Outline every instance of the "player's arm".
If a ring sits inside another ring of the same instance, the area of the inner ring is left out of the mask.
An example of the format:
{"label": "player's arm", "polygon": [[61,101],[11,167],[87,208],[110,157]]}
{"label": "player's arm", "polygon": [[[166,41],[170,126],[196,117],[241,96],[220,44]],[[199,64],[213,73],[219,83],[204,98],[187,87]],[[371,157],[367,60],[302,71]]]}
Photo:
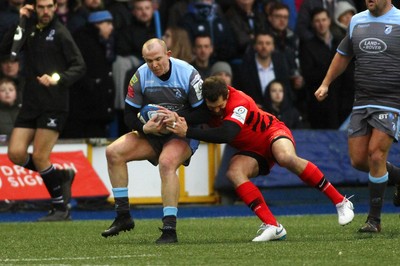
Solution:
{"label": "player's arm", "polygon": [[143,133],[143,124],[139,119],[137,115],[139,113],[140,109],[132,106],[126,103],[125,102],[124,119],[125,125],[127,126],[129,130],[135,130],[140,132]]}
{"label": "player's arm", "polygon": [[319,88],[315,91],[314,95],[318,101],[322,101],[328,96],[328,92],[329,86],[334,80],[344,72],[352,58],[353,57],[346,56],[341,54],[337,52],[334,57],[331,63],[326,75]]}
{"label": "player's arm", "polygon": [[186,122],[185,118],[176,116],[176,121],[172,127],[168,126],[168,130],[178,135],[178,136],[190,138],[212,143],[229,143],[238,135],[242,128],[236,123],[231,121],[225,120],[219,127],[211,128],[204,129],[195,127],[188,126],[187,122]]}
{"label": "player's arm", "polygon": [[186,121],[189,125],[201,124],[206,123],[211,119],[211,114],[204,101],[199,107],[181,110],[177,112],[179,116],[184,117],[185,117]]}

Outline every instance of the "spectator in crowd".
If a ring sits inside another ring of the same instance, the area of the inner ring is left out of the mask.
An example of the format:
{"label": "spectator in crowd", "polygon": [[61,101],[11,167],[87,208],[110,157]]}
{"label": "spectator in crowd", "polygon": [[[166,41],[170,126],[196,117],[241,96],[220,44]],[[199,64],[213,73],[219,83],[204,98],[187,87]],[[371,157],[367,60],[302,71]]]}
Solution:
{"label": "spectator in crowd", "polygon": [[14,78],[18,77],[20,70],[20,64],[19,60],[12,60],[9,55],[2,55],[0,59],[0,77],[3,77]]}
{"label": "spectator in crowd", "polygon": [[345,37],[349,24],[353,15],[355,15],[357,12],[354,6],[345,1],[341,1],[343,2],[338,2],[335,7],[335,11],[334,14],[335,16],[331,26],[331,29],[332,33],[335,37],[336,38],[341,40]]}
{"label": "spectator in crowd", "polygon": [[252,44],[256,33],[267,29],[266,18],[263,12],[260,11],[255,0],[235,0],[231,6],[226,12],[226,18],[230,24],[235,37],[236,45],[236,52],[235,56],[238,58],[242,58],[247,51],[252,48]]}
{"label": "spectator in crowd", "polygon": [[[271,114],[262,111],[250,97],[242,92],[228,85],[221,79],[217,77],[210,77],[202,84],[202,93],[204,100],[212,115],[209,121],[210,128],[200,128],[192,126],[188,126],[184,118],[180,117],[175,113],[174,118],[168,118],[163,121],[167,124],[167,129],[181,137],[189,137],[212,143],[229,143],[240,151],[231,158],[227,175],[232,182],[238,195],[262,222],[258,234],[252,242],[261,242],[286,239],[286,230],[276,219],[269,209],[261,192],[249,179],[259,175],[267,175],[275,163],[287,169],[296,175],[309,186],[316,188],[328,198],[336,208],[338,216],[338,224],[344,226],[354,219],[353,204],[332,185],[316,165],[309,161],[297,156],[295,148],[295,141],[290,130],[284,124]],[[171,126],[171,120],[175,122]]]}
{"label": "spectator in crowd", "polygon": [[[193,1],[191,0],[175,0],[174,3],[168,6],[167,17],[168,18],[165,18],[167,28],[168,27],[173,26],[177,26],[179,25],[179,21],[188,10],[193,8]],[[168,1],[163,0],[161,4],[163,6],[167,5]]]}
{"label": "spectator in crowd", "polygon": [[166,28],[165,32],[162,38],[166,44],[168,48],[172,52],[171,56],[175,58],[183,60],[190,63],[193,59],[192,45],[189,38],[188,34],[185,29],[175,26],[171,26]]}
{"label": "spectator in crowd", "polygon": [[193,47],[194,60],[191,63],[198,71],[203,79],[208,78],[206,77],[210,76],[212,64],[214,48],[212,44],[212,41],[210,36],[206,34],[201,34],[197,36],[196,36],[194,40]]}
{"label": "spectator in crowd", "polygon": [[114,101],[115,89],[112,74],[112,64],[115,59],[113,28],[112,22],[113,18],[109,10],[91,12],[88,18],[89,24],[74,33],[74,39],[81,52],[87,67],[86,74],[76,83],[70,88],[70,113],[62,137],[65,138],[105,138],[109,136],[109,124],[114,117]]}
{"label": "spectator in crowd", "polygon": [[68,26],[69,20],[73,12],[73,5],[71,4],[75,1],[69,0],[57,0],[57,7],[56,12],[57,16],[60,21],[64,26]]}
{"label": "spectator in crowd", "polygon": [[143,58],[147,62],[140,67],[131,79],[126,98],[126,122],[132,131],[122,136],[107,147],[106,154],[111,184],[114,197],[117,216],[111,226],[101,234],[105,237],[117,235],[122,231],[134,229],[134,222],[130,213],[128,193],[128,182],[127,163],[131,161],[149,160],[153,165],[159,165],[159,170],[161,181],[161,195],[163,202],[163,220],[162,235],[156,240],[156,244],[163,244],[174,243],[178,241],[176,230],[179,193],[179,179],[177,175],[178,168],[182,165],[188,165],[191,157],[199,145],[199,142],[167,133],[155,116],[144,124],[140,121],[137,115],[142,107],[150,103],[160,105],[170,109],[169,116],[174,117],[173,109],[187,118],[189,123],[200,124],[201,120],[197,123],[195,121],[202,118],[203,104],[203,100],[201,96],[201,89],[202,79],[196,70],[186,62],[170,57],[171,51],[167,49],[166,44],[160,39],[152,38],[143,45]]}
{"label": "spectator in crowd", "polygon": [[26,0],[7,0],[7,5],[4,10],[0,10],[0,40],[2,40],[5,33],[11,28],[12,28],[18,24],[19,20],[19,9],[24,5],[25,1]]}
{"label": "spectator in crowd", "polygon": [[258,32],[255,37],[255,42],[253,46],[253,51],[247,54],[239,68],[240,71],[234,73],[234,77],[236,76],[239,78],[234,78],[234,83],[236,83],[238,88],[247,94],[256,101],[257,104],[260,108],[265,109],[267,104],[266,101],[265,93],[267,85],[273,80],[278,79],[284,82],[285,88],[289,90],[285,92],[290,102],[293,102],[291,93],[290,74],[290,70],[285,55],[275,50],[274,41],[274,37],[271,32]]}
{"label": "spectator in crowd", "polygon": [[[329,96],[324,102],[318,102],[314,95],[315,90],[322,81],[333,57],[336,53],[336,49],[341,40],[335,39],[330,30],[331,22],[328,11],[323,8],[315,8],[312,13],[312,23],[315,33],[313,38],[302,45],[300,56],[301,67],[303,71],[305,80],[305,88],[307,95],[307,117],[312,129],[338,129],[340,125],[338,114],[338,102],[342,99],[338,99],[338,90],[334,89]],[[339,79],[330,85],[337,88],[342,84]]]}
{"label": "spectator in crowd", "polygon": [[130,25],[132,21],[132,4],[133,0],[115,0],[110,3],[110,4],[106,9],[112,14],[113,18],[113,23],[114,31],[116,32],[125,27]]}
{"label": "spectator in crowd", "polygon": [[17,88],[17,92],[18,100],[20,103],[22,101],[23,89],[25,85],[25,77],[21,74],[20,67],[20,58],[18,57],[15,59],[11,59],[10,55],[3,55],[5,56],[0,56],[0,78],[3,77],[10,79],[14,82]]}
{"label": "spectator in crowd", "polygon": [[[23,102],[10,138],[8,149],[8,156],[11,162],[33,171],[37,171],[41,176],[51,198],[52,208],[49,213],[37,221],[70,221],[71,217],[68,205],[71,198],[71,186],[74,175],[74,170],[66,170],[56,169],[50,160],[50,155],[63,128],[68,114],[68,88],[85,73],[85,65],[80,52],[67,28],[55,18],[56,4],[55,0],[36,0],[34,5],[26,4],[20,10],[20,20],[23,16],[28,17],[25,30],[22,36],[22,47],[25,61],[26,83],[23,91],[24,95]],[[7,33],[0,46],[0,52],[11,51],[15,29]],[[33,153],[28,152],[28,148],[31,143],[33,147]],[[37,16],[32,16],[33,12]]]}
{"label": "spectator in crowd", "polygon": [[284,122],[286,126],[290,129],[299,129],[305,127],[304,123],[303,118],[299,111],[287,98],[285,94],[285,89],[283,83],[277,80],[273,80],[268,84],[266,92],[266,101],[267,105],[266,107],[266,111],[272,114],[277,117],[280,121]]}
{"label": "spectator in crowd", "polygon": [[148,39],[156,37],[156,27],[154,19],[154,10],[152,0],[133,0],[132,15],[130,24],[120,29],[116,34],[116,52],[117,56],[113,66],[113,77],[116,91],[115,98],[115,106],[119,131],[118,135],[125,133],[126,128],[123,122],[123,116],[125,103],[124,101],[126,93],[126,81],[131,76],[126,74],[134,73],[143,61],[141,51],[143,45]]}
{"label": "spectator in crowd", "polygon": [[187,11],[179,21],[178,25],[184,28],[188,31],[192,44],[196,36],[204,34],[210,35],[214,49],[213,57],[217,60],[231,60],[235,55],[235,41],[233,33],[229,23],[225,18],[218,10],[218,5],[214,3],[214,0],[195,0],[191,8]]}
{"label": "spectator in crowd", "polygon": [[349,3],[355,7],[354,0],[304,0],[302,4],[298,13],[298,17],[296,25],[296,32],[299,37],[301,42],[309,40],[314,36],[314,32],[312,27],[312,23],[311,15],[312,11],[316,8],[324,8],[327,10],[330,17],[334,19],[335,15],[334,12],[336,4],[341,1],[345,1]]}
{"label": "spectator in crowd", "polygon": [[81,0],[77,2],[77,6],[74,9],[68,21],[67,28],[71,31],[69,32],[73,33],[80,28],[86,25],[88,17],[91,12],[104,9],[104,5],[103,0]]}
{"label": "spectator in crowd", "polygon": [[278,2],[271,5],[268,17],[269,27],[272,32],[274,36],[275,48],[286,56],[290,70],[291,79],[291,83],[293,91],[295,105],[299,107],[303,111],[304,109],[302,108],[305,97],[303,88],[304,82],[302,74],[301,76],[299,57],[299,38],[292,30],[288,28],[288,23],[290,14],[288,5],[283,4]]}
{"label": "spectator in crowd", "polygon": [[0,135],[6,135],[8,139],[11,134],[15,122],[21,106],[17,99],[18,99],[17,94],[17,88],[15,83],[11,79],[5,78],[0,78]]}

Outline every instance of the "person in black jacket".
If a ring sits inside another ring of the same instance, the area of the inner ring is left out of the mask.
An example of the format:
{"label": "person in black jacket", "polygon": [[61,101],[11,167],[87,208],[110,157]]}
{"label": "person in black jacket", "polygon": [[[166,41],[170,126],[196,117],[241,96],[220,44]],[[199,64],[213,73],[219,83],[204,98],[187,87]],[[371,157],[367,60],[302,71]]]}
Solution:
{"label": "person in black jacket", "polygon": [[284,84],[278,80],[273,80],[268,84],[265,95],[266,99],[267,106],[266,107],[266,111],[276,116],[280,121],[284,122],[286,126],[290,129],[295,129],[304,128],[304,124],[302,115],[296,107],[290,102],[285,94]]}
{"label": "person in black jacket", "polygon": [[265,109],[266,105],[265,97],[264,96],[267,85],[274,79],[278,79],[284,82],[285,88],[289,90],[286,93],[291,102],[293,102],[292,92],[290,80],[291,75],[291,71],[284,54],[275,50],[274,39],[272,33],[268,31],[256,33],[253,51],[249,52],[244,58],[242,63],[239,68],[235,68],[233,84],[240,90],[244,92],[254,99],[260,108]]}
{"label": "person in black jacket", "polygon": [[340,99],[338,94],[342,85],[341,78],[336,80],[331,86],[337,88],[332,91],[326,101],[322,102],[318,102],[314,95],[315,90],[322,81],[339,44],[340,40],[335,38],[330,31],[331,19],[327,10],[322,8],[315,8],[312,14],[312,22],[315,34],[313,38],[302,45],[300,53],[300,62],[305,82],[305,89],[307,98],[305,112],[307,115],[311,128],[316,129],[338,129],[342,121],[339,120],[339,103],[348,99]]}
{"label": "person in black jacket", "polygon": [[[84,74],[86,67],[80,52],[68,30],[54,17],[56,6],[55,0],[36,0],[33,5],[28,4],[20,9],[20,19],[27,17],[25,31],[22,36],[23,46],[22,46],[26,79],[22,108],[18,116],[9,142],[8,157],[13,163],[38,172],[41,176],[52,200],[52,208],[48,215],[38,221],[62,221],[71,220],[70,212],[67,204],[71,197],[71,186],[75,171],[55,169],[49,158],[50,154],[64,126],[68,112],[68,88]],[[5,37],[1,46],[1,51],[6,48],[11,49],[13,40],[13,32],[9,32]],[[33,153],[28,153],[28,147],[32,142],[33,148]]]}
{"label": "person in black jacket", "polygon": [[115,59],[115,55],[112,16],[109,11],[104,10],[90,13],[88,20],[89,24],[77,32],[73,35],[76,43],[80,50],[87,66],[87,72],[78,82],[71,87],[70,92],[70,114],[64,131],[62,135],[63,138],[90,138],[99,137],[104,138],[108,137],[108,125],[112,120],[114,116],[114,105],[115,87],[112,75],[112,64]]}

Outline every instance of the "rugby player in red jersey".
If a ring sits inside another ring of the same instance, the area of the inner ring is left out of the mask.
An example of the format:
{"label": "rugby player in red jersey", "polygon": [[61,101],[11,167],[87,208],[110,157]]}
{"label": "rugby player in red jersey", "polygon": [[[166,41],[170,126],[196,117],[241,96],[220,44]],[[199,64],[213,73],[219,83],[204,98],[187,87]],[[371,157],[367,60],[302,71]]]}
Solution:
{"label": "rugby player in red jersey", "polygon": [[169,123],[168,130],[182,137],[187,137],[214,143],[228,143],[240,151],[232,157],[226,176],[234,183],[237,194],[252,210],[260,219],[262,223],[257,236],[252,240],[256,242],[285,239],[286,231],[283,226],[279,224],[269,209],[260,191],[249,179],[256,176],[268,174],[271,168],[275,163],[289,170],[310,186],[317,188],[327,196],[337,208],[339,225],[346,225],[354,219],[353,205],[347,198],[338,192],[335,188],[325,177],[318,167],[311,162],[297,156],[295,148],[295,142],[291,132],[281,121],[274,116],[258,108],[253,99],[244,93],[228,85],[221,79],[217,77],[208,77],[202,85],[202,94],[208,109],[212,112],[212,117],[209,122],[210,128],[205,129],[196,127],[188,127],[185,119],[175,114],[175,123]]}

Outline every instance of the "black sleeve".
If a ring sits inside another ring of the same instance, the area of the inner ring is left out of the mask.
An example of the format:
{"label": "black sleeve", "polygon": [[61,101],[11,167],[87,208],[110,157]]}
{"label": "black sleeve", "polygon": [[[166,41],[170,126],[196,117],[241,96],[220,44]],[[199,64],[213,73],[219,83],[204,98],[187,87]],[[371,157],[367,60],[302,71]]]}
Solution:
{"label": "black sleeve", "polygon": [[186,137],[212,143],[229,143],[238,135],[242,128],[234,122],[230,121],[224,121],[221,126],[215,128],[211,128],[203,129],[199,128],[189,127],[186,134]]}
{"label": "black sleeve", "polygon": [[138,115],[140,109],[138,108],[136,108],[130,105],[125,103],[124,120],[125,123],[129,130],[136,130],[143,133],[143,125],[142,123],[137,116],[137,113]]}
{"label": "black sleeve", "polygon": [[203,124],[208,122],[211,118],[211,114],[209,110],[204,101],[204,103],[199,106],[195,108],[190,108],[178,111],[178,115],[184,117],[188,125]]}

